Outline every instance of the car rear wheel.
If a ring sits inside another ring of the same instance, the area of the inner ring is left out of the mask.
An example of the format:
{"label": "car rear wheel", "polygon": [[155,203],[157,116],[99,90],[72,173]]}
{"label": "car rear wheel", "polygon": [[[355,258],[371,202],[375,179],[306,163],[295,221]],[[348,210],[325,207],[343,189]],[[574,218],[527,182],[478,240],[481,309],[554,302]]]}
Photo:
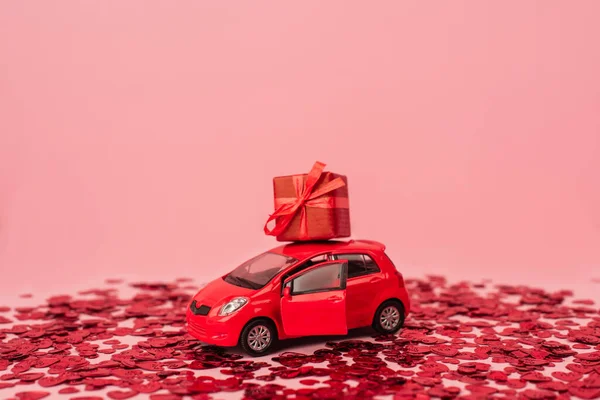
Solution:
{"label": "car rear wheel", "polygon": [[373,320],[372,326],[378,333],[385,334],[391,334],[397,332],[404,325],[405,313],[404,307],[400,301],[394,300],[387,300],[378,307]]}
{"label": "car rear wheel", "polygon": [[268,354],[272,349],[277,341],[277,332],[273,323],[266,319],[259,319],[252,321],[245,326],[240,336],[240,346],[246,353],[254,357],[261,356]]}

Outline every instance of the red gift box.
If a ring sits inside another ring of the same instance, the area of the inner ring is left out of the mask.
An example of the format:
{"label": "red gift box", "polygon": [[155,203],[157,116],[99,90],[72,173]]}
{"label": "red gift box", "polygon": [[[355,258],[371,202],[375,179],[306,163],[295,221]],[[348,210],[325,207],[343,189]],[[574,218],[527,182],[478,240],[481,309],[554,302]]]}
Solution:
{"label": "red gift box", "polygon": [[[325,164],[316,162],[309,174],[292,175],[273,178],[275,205],[275,211],[268,219],[264,229],[265,233],[276,237],[277,241],[299,241],[322,240],[345,237],[349,237],[351,233],[350,228],[349,206],[347,178],[342,175],[324,171]],[[275,227],[270,229],[266,226],[275,219]]]}

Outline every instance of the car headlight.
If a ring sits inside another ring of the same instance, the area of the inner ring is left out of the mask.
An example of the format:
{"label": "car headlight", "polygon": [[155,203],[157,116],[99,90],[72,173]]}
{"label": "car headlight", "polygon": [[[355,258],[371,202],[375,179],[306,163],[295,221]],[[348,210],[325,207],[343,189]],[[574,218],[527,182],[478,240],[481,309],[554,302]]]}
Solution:
{"label": "car headlight", "polygon": [[221,308],[218,315],[220,316],[224,316],[229,315],[237,311],[242,308],[242,307],[248,303],[248,298],[244,297],[236,297],[221,307]]}

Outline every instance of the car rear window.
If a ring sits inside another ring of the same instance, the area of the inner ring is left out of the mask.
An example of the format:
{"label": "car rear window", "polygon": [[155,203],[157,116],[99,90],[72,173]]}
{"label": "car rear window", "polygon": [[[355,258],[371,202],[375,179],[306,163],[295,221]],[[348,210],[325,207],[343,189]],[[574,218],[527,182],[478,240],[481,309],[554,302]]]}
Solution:
{"label": "car rear window", "polygon": [[361,253],[349,253],[347,254],[340,254],[336,255],[336,259],[342,259],[348,261],[348,278],[351,278],[369,274],[381,271],[376,263],[369,255]]}

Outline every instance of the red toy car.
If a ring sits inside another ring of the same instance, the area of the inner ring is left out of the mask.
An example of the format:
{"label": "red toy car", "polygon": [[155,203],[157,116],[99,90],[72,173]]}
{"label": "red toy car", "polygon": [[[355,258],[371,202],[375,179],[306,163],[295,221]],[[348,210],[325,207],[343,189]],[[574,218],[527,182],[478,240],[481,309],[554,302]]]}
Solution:
{"label": "red toy car", "polygon": [[411,306],[403,278],[384,251],[386,247],[379,242],[364,240],[295,243],[281,246],[259,255],[244,263],[228,274],[213,281],[203,288],[193,297],[187,310],[188,332],[204,343],[222,346],[234,346],[239,343],[245,352],[253,356],[266,355],[277,340],[312,335],[334,335],[347,334],[348,329],[370,326],[382,334],[394,333],[402,327]]}

